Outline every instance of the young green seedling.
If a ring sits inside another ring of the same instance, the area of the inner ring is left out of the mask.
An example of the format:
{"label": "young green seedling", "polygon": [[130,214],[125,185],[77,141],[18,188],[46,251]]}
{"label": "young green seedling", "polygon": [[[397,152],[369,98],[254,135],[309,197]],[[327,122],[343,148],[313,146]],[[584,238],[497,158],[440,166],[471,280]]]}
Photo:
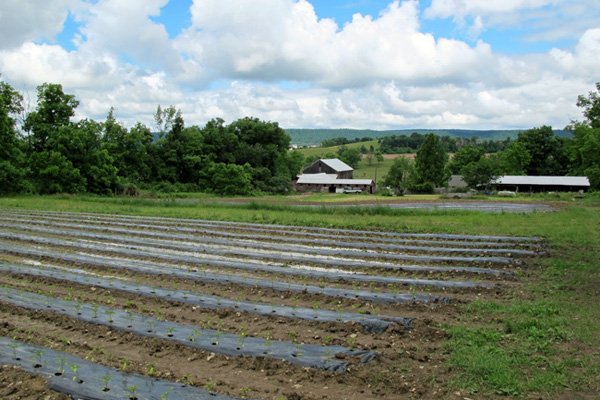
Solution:
{"label": "young green seedling", "polygon": [[59,363],[59,369],[57,373],[55,375],[59,376],[64,374],[65,368],[64,368],[67,364],[66,357],[62,356],[64,357],[57,357],[55,358],[58,363]]}
{"label": "young green seedling", "polygon": [[147,375],[152,376],[154,374],[155,370],[154,368],[156,364],[156,361],[153,362],[145,364],[147,365],[145,366],[149,368]]}
{"label": "young green seedling", "polygon": [[130,363],[128,362],[132,361],[128,358],[124,358],[118,361],[122,364],[122,369],[124,372],[129,364],[130,366]]}
{"label": "young green seedling", "polygon": [[13,356],[13,360],[19,360],[21,359],[16,356],[16,349],[20,346],[16,344],[7,344],[8,347],[12,348]]}
{"label": "young green seedling", "polygon": [[169,337],[173,337],[173,331],[177,328],[174,326],[170,327],[168,327],[166,333],[167,336]]}
{"label": "young green seedling", "polygon": [[107,310],[106,312],[105,310],[105,313],[108,317],[109,318],[109,322],[113,322],[112,316],[115,312],[111,310]]}
{"label": "young green seedling", "polygon": [[[42,367],[42,356],[44,352],[43,350],[39,350],[34,352],[35,353],[37,357],[38,363],[34,365],[34,368],[38,368]],[[36,358],[35,356],[31,358],[31,360],[32,362],[36,360]]]}
{"label": "young green seedling", "polygon": [[80,367],[74,364],[73,363],[70,367],[71,369],[74,373],[73,381],[75,381],[79,383],[83,383],[83,380],[81,380],[78,374],[78,370]]}
{"label": "young green seedling", "polygon": [[127,386],[127,390],[129,390],[129,400],[137,400],[137,398],[135,395],[136,390],[137,392],[138,386],[136,385],[132,386]]}
{"label": "young green seedling", "polygon": [[106,392],[110,390],[109,385],[110,379],[111,381],[112,376],[108,375],[104,376],[101,376],[100,378],[104,384],[104,387],[101,389]]}

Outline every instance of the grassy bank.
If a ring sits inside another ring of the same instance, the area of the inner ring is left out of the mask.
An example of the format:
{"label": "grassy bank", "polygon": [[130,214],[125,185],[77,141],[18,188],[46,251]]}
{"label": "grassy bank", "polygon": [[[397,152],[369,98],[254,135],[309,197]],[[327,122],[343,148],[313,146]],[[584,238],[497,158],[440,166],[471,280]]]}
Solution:
{"label": "grassy bank", "polygon": [[565,197],[557,206],[557,212],[524,214],[491,214],[479,212],[440,210],[391,209],[386,207],[297,207],[281,203],[269,203],[267,197],[242,205],[216,202],[205,196],[202,202],[181,202],[170,199],[164,200],[89,197],[81,196],[55,196],[51,197],[20,197],[0,199],[0,207],[191,218],[397,231],[536,236],[544,238],[548,245],[548,256],[524,265],[517,288],[506,291],[499,301],[479,301],[457,306],[457,317],[438,327],[446,331],[447,366],[453,373],[447,385],[467,397],[503,396],[533,398],[597,398],[599,392],[600,360],[600,234],[600,199],[592,196],[577,202]]}

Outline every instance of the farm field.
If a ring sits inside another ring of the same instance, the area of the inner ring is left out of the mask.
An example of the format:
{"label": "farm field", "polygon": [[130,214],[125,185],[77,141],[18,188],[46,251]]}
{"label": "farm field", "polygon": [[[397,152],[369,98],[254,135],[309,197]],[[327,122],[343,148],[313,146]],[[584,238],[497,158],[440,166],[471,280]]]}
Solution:
{"label": "farm field", "polygon": [[[236,398],[293,399],[462,398],[518,396],[556,398],[597,393],[598,352],[597,321],[598,273],[594,260],[598,239],[589,235],[598,228],[597,204],[561,205],[558,212],[527,215],[484,215],[474,212],[436,212],[393,210],[387,215],[353,216],[351,211],[293,211],[246,206],[129,203],[116,199],[56,199],[3,199],[0,211],[0,299],[2,364],[19,366],[0,370],[5,382],[24,372],[42,374],[57,391],[86,390],[85,395],[100,398],[128,398],[134,389],[140,398],[218,398],[207,392]],[[563,234],[551,230],[558,219],[577,219],[563,224]]]}

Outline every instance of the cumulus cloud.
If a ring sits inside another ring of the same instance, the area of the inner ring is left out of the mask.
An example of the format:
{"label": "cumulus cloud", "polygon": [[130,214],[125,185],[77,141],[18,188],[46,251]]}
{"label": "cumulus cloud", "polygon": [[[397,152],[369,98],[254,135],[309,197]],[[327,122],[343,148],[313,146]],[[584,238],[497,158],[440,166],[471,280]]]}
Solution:
{"label": "cumulus cloud", "polygon": [[81,7],[81,0],[55,0],[51,1],[43,0],[3,0],[0,9],[0,49],[6,49],[19,47],[26,42],[47,39],[53,39],[56,35],[62,31],[64,22],[69,14],[69,10],[75,10]]}
{"label": "cumulus cloud", "polygon": [[[422,32],[419,3],[415,0],[393,1],[375,17],[358,15],[341,27],[331,19],[319,19],[308,0],[195,0],[192,6],[190,26],[174,39],[169,38],[164,26],[153,20],[169,0],[100,0],[83,4],[73,0],[57,0],[46,8],[34,0],[18,1],[36,15],[12,22],[16,35],[0,38],[0,72],[14,87],[33,87],[45,82],[62,83],[66,92],[76,94],[81,103],[76,117],[102,120],[111,106],[117,107],[117,117],[129,126],[140,120],[152,127],[152,116],[158,104],[180,108],[187,125],[200,124],[219,116],[228,122],[247,116],[278,122],[284,127],[341,127],[379,129],[406,128],[475,128],[479,129],[524,128],[546,124],[561,128],[580,114],[575,105],[577,95],[591,90],[600,60],[600,29],[592,28],[582,31],[574,48],[556,48],[547,53],[515,55],[495,53],[490,45],[481,40],[473,44]],[[473,38],[517,10],[538,11],[551,0],[506,0],[502,2],[478,0],[434,0],[424,14],[430,18],[467,18]],[[72,52],[52,42],[35,42],[36,38],[52,36],[59,32],[69,12],[80,25]],[[6,21],[7,12],[16,10],[15,0],[9,0],[0,7],[0,22]],[[553,0],[551,9],[574,0]],[[32,20],[46,21],[34,29],[27,26]]]}
{"label": "cumulus cloud", "polygon": [[392,2],[377,18],[356,14],[352,21],[340,28],[330,19],[318,19],[311,4],[304,0],[262,0],[250,3],[243,0],[231,0],[225,8],[220,0],[196,0],[192,8],[192,26],[176,40],[179,49],[219,78],[243,79],[308,81],[336,88],[365,85],[381,79],[412,80],[463,79],[466,71],[474,71],[490,61],[491,49],[483,41],[472,47],[463,42],[443,38],[436,40],[432,35],[419,32],[418,3],[413,0]]}

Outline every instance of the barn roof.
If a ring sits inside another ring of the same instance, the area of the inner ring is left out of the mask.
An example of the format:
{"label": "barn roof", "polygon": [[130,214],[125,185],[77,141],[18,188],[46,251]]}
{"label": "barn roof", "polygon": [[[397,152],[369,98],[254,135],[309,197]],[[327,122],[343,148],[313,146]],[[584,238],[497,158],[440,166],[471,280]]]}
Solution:
{"label": "barn roof", "polygon": [[584,176],[516,176],[509,175],[505,176],[501,176],[491,183],[509,185],[535,185],[558,186],[575,186],[588,187],[590,186],[589,179]]}
{"label": "barn roof", "polygon": [[318,161],[320,161],[324,163],[333,169],[338,172],[351,171],[353,171],[353,168],[342,161],[338,159],[322,159]]}
{"label": "barn roof", "polygon": [[317,174],[303,174],[298,177],[297,184],[321,184],[354,185],[370,185],[374,182],[370,179],[336,179],[338,175],[332,174],[319,173]]}

